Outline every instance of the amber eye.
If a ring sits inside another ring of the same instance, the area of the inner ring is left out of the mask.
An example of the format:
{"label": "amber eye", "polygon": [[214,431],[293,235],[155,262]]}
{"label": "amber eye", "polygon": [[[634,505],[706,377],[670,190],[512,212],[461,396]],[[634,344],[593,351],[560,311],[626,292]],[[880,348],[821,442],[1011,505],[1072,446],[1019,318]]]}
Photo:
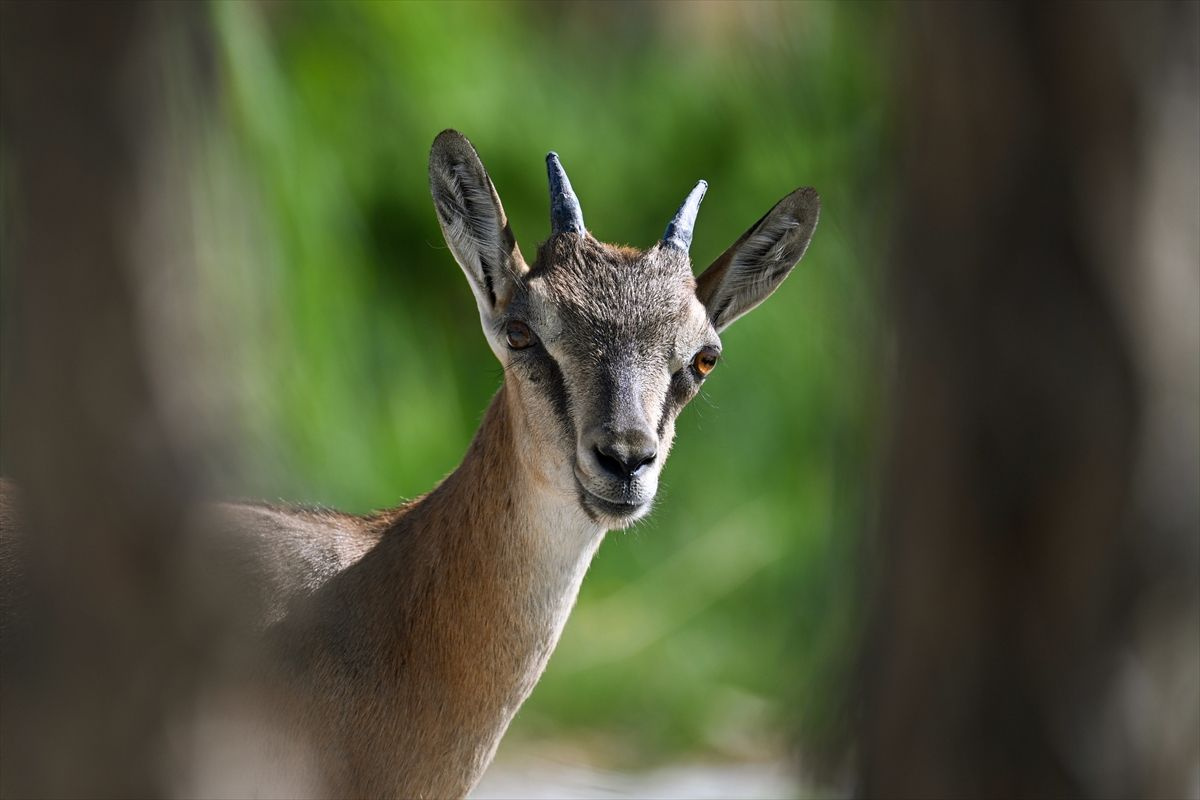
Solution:
{"label": "amber eye", "polygon": [[716,365],[719,357],[718,352],[711,348],[706,347],[699,351],[694,357],[692,365],[697,374],[703,377],[708,375]]}
{"label": "amber eye", "polygon": [[534,344],[536,340],[534,334],[525,323],[518,321],[510,321],[506,327],[506,342],[510,348],[518,350],[527,348]]}

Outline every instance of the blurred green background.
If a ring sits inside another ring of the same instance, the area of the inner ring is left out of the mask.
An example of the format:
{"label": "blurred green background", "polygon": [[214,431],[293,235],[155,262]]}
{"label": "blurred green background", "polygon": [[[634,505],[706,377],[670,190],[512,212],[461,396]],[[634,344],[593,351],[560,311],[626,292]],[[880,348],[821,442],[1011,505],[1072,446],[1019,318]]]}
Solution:
{"label": "blurred green background", "polygon": [[224,2],[211,5],[219,46],[212,74],[221,113],[201,126],[194,176],[204,308],[221,323],[226,421],[240,452],[221,489],[231,494],[368,511],[426,492],[458,463],[502,374],[487,348],[468,286],[442,241],[427,191],[427,148],[440,129],[457,127],[477,145],[528,257],[549,230],[544,153],[559,151],[581,200],[590,229],[599,239],[649,247],[697,178],[710,181],[691,253],[700,271],[791,188],[810,184],[822,193],[822,220],[806,258],[773,298],[724,334],[726,360],[682,418],[655,514],[634,530],[610,535],[585,581],[579,603],[545,675],[501,746],[500,759],[532,742],[576,743],[598,762],[627,769],[675,760],[765,760],[782,758],[799,742],[809,763],[821,764],[844,743],[845,700],[860,603],[854,559],[870,498],[865,498],[879,368],[875,293],[888,153],[880,10],[820,3],[458,3],[346,2],[279,5]]}

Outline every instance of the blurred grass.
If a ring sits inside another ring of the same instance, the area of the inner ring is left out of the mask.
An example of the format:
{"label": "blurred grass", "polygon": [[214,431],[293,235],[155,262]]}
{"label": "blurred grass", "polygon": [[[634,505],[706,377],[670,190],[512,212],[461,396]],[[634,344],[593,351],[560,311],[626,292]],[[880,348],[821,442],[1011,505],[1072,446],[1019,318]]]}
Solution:
{"label": "blurred grass", "polygon": [[472,138],[491,174],[528,258],[548,229],[543,155],[560,152],[597,238],[649,246],[698,177],[710,182],[692,252],[699,271],[791,188],[812,184],[823,196],[822,220],[805,261],[770,301],[724,334],[726,361],[678,423],[678,436],[652,520],[605,542],[547,673],[513,726],[510,739],[575,736],[603,742],[612,760],[633,764],[698,753],[734,758],[773,757],[792,735],[817,754],[837,744],[845,716],[839,693],[857,623],[853,558],[863,520],[877,357],[873,309],[886,155],[878,9],[815,3],[310,3],[287,5],[220,2],[211,5],[219,42],[217,78],[228,124],[210,126],[196,171],[205,202],[198,204],[207,306],[219,310],[233,390],[230,416],[246,465],[228,484],[237,494],[321,503],[363,512],[425,492],[456,466],[502,373],[484,343],[467,283],[442,243],[427,191],[428,146],[441,128],[456,127]]}

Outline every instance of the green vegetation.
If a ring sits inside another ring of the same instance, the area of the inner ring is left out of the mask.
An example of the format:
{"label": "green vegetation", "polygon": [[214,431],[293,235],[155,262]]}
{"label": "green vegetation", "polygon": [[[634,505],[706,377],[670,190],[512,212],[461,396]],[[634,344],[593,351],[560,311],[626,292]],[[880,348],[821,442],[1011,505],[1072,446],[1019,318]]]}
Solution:
{"label": "green vegetation", "polygon": [[649,521],[605,541],[550,668],[514,726],[509,741],[548,736],[586,740],[622,764],[691,756],[745,758],[773,755],[795,733],[818,750],[839,737],[838,689],[848,670],[859,588],[851,565],[864,517],[876,358],[875,274],[880,234],[885,110],[876,27],[859,9],[817,4],[308,3],[282,6],[224,2],[212,6],[218,39],[216,79],[226,124],[205,127],[200,220],[207,302],[233,334],[231,423],[244,441],[245,474],[229,478],[234,492],[366,511],[425,492],[456,465],[502,375],[485,344],[466,282],[443,244],[427,192],[427,148],[439,130],[454,126],[472,139],[488,167],[527,256],[549,229],[543,154],[555,148],[567,166],[592,231],[603,240],[650,246],[698,177],[710,182],[691,252],[700,270],[783,195],[800,184],[816,186],[823,198],[822,220],[806,259],[771,300],[725,333],[726,360],[681,421],[656,511]]}

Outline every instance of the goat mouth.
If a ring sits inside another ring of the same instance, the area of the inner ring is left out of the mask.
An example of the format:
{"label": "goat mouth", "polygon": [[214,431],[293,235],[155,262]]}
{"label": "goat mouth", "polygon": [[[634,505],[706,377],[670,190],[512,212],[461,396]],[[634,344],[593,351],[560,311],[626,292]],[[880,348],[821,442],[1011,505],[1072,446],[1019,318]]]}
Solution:
{"label": "goat mouth", "polygon": [[595,494],[589,490],[577,479],[581,505],[585,511],[593,520],[599,522],[601,517],[612,518],[622,521],[627,521],[643,512],[649,504],[648,502],[632,502],[614,501]]}

